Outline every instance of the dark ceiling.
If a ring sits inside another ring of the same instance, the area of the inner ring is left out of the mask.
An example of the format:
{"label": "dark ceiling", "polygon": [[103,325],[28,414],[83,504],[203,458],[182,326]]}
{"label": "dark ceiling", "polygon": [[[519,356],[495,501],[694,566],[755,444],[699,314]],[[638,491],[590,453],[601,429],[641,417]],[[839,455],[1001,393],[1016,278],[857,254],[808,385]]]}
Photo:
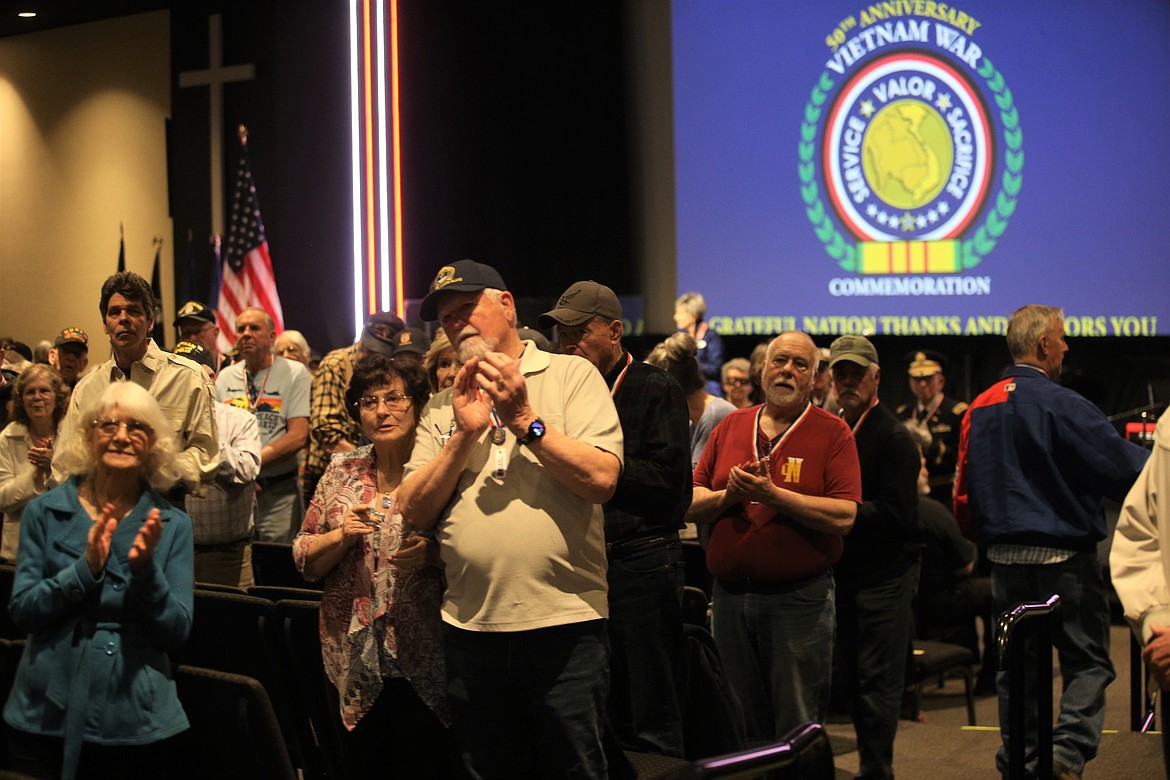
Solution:
{"label": "dark ceiling", "polygon": [[[0,0],[0,37],[5,37],[95,21],[120,16],[169,8],[171,4],[168,0]],[[34,11],[38,16],[31,18],[21,18],[17,15],[23,11]]]}

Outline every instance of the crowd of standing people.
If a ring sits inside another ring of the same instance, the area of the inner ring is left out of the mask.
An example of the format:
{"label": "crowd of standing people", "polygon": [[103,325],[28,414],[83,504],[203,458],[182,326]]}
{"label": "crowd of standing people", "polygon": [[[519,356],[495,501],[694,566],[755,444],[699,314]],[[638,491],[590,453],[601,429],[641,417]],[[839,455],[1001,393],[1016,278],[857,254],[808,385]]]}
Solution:
{"label": "crowd of standing people", "polygon": [[1160,686],[1170,680],[1170,565],[1152,549],[1166,536],[1164,424],[1147,466],[1148,451],[1121,438],[1097,407],[1057,383],[1067,348],[1060,309],[1026,305],[1012,315],[1006,336],[1014,366],[969,405],[946,394],[946,358],[924,349],[904,361],[911,403],[883,404],[881,359],[869,338],[848,334],[820,347],[805,333],[786,332],[727,362],[697,292],[677,299],[674,333],[640,360],[623,344],[627,323],[614,290],[592,280],[573,283],[537,321],[553,342],[520,326],[515,299],[494,267],[463,259],[439,269],[418,311],[432,335],[388,313],[372,314],[355,342],[316,358],[299,331],[278,332],[266,311],[248,308],[236,315],[234,354],[220,354],[216,313],[196,300],[182,306],[174,323],[180,341],[167,353],[151,337],[157,304],[145,279],[123,271],[105,280],[98,300],[112,357],[88,370],[90,339],[79,327],[65,327],[41,364],[12,347],[0,388],[5,426],[0,433],[0,556],[17,567],[10,611],[30,639],[3,715],[26,750],[61,777],[126,776],[165,764],[187,724],[166,655],[190,632],[195,582],[250,586],[252,540],[286,543],[306,580],[324,580],[320,625],[323,659],[351,777],[389,768],[411,778],[632,777],[624,751],[696,758],[688,739],[689,644],[683,618],[684,545],[700,545],[710,579],[710,631],[742,725],[729,748],[768,742],[839,707],[856,728],[862,778],[891,778],[912,637],[933,631],[980,650],[976,619],[984,619],[981,690],[999,693],[1004,746],[995,763],[1004,772],[1009,741],[1024,739],[1030,767],[1046,747],[1007,729],[1008,680],[990,661],[992,614],[1058,592],[1064,605],[1055,640],[1065,684],[1053,745],[1057,777],[1079,777],[1096,753],[1109,681],[1109,611],[1096,549],[1107,533],[1101,498],[1127,500],[1113,555],[1114,579]]}

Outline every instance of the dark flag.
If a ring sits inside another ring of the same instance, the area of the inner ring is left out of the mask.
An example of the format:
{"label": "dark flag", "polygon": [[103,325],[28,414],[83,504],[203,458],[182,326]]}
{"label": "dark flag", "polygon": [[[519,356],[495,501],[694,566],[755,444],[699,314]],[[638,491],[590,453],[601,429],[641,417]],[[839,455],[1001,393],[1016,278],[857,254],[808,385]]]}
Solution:
{"label": "dark flag", "polygon": [[154,239],[156,251],[152,273],[151,288],[156,301],[154,326],[151,334],[156,344],[163,347],[165,336],[160,269],[160,256],[163,239],[157,235]]}
{"label": "dark flag", "polygon": [[125,252],[124,231],[124,227],[122,223],[120,223],[120,246],[118,260],[117,271],[120,273],[125,271]]}
{"label": "dark flag", "polygon": [[260,208],[248,160],[246,128],[240,125],[241,153],[232,197],[227,248],[221,271],[222,277],[218,295],[217,316],[220,331],[219,344],[221,352],[229,352],[235,342],[235,316],[245,308],[254,307],[265,311],[273,318],[276,334],[283,331],[283,314],[276,285]]}

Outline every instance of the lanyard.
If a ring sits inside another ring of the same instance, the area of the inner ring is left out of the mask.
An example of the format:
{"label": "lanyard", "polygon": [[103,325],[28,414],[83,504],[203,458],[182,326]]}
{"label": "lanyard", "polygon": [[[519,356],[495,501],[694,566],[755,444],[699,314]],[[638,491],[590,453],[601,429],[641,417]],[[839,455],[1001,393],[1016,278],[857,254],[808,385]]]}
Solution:
{"label": "lanyard", "polygon": [[852,427],[852,431],[855,435],[867,417],[869,413],[877,404],[879,400],[877,395],[875,394],[866,410],[863,413],[858,420]]}
{"label": "lanyard", "polygon": [[[256,413],[259,400],[263,395],[267,382],[274,364],[264,368],[265,374],[262,383],[254,399],[253,396],[253,383],[248,378],[248,374],[246,366],[244,368],[246,391],[248,399],[248,407],[251,412]],[[251,376],[255,378],[256,374]]]}
{"label": "lanyard", "polygon": [[616,397],[619,388],[622,383],[629,368],[633,361],[631,353],[626,352],[626,364],[616,379],[612,388],[611,389],[611,397]]}
{"label": "lanyard", "polygon": [[757,461],[769,461],[773,450],[782,444],[803,420],[808,413],[810,405],[806,404],[805,408],[797,418],[790,424],[786,430],[768,443],[766,449],[760,445],[760,434],[762,430],[760,425],[764,405],[761,405],[757,412],[756,419],[756,430],[755,445]]}

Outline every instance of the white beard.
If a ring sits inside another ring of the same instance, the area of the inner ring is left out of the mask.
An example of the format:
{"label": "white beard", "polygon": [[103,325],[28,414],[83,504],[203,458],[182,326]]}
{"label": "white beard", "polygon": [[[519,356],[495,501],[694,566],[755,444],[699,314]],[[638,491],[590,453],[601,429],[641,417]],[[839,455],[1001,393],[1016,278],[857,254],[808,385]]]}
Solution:
{"label": "white beard", "polygon": [[475,357],[482,358],[489,352],[495,350],[498,345],[497,341],[483,337],[482,335],[477,334],[460,339],[458,349],[458,356],[460,363],[467,363],[471,358]]}

